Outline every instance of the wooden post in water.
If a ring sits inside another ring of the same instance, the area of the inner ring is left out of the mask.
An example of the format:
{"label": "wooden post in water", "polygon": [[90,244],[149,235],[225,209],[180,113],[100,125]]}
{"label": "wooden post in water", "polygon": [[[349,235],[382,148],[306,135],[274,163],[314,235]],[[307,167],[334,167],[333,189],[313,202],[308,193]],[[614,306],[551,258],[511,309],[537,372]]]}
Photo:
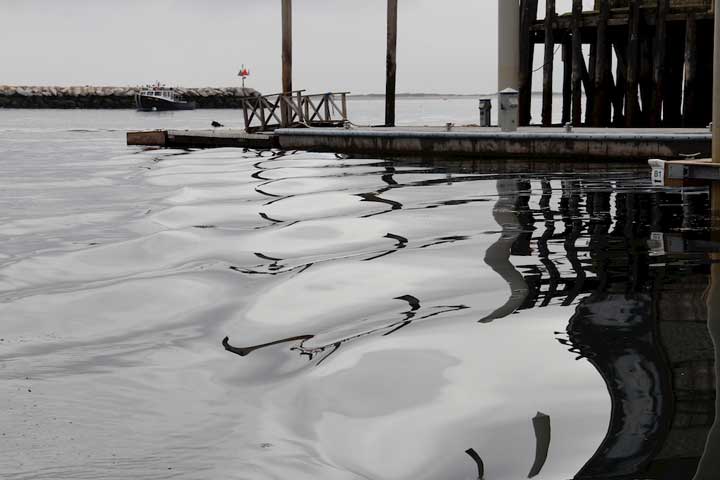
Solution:
{"label": "wooden post in water", "polygon": [[[283,95],[291,95],[292,89],[292,0],[282,0],[282,85]],[[289,108],[281,102],[281,122],[284,127],[289,125],[290,113]]]}
{"label": "wooden post in water", "polygon": [[582,81],[582,66],[583,60],[581,32],[580,27],[583,5],[581,0],[573,0],[572,11],[572,122],[574,126],[580,126],[582,122],[582,93],[581,89]]}
{"label": "wooden post in water", "polygon": [[530,124],[531,118],[532,76],[534,53],[534,44],[532,37],[531,27],[537,19],[538,0],[520,0],[521,9],[519,55],[520,53],[519,92],[519,102],[518,109],[519,121],[518,126],[526,126]]}
{"label": "wooden post in water", "polygon": [[669,0],[657,0],[657,10],[655,40],[655,46],[653,68],[654,94],[652,100],[652,105],[649,117],[649,125],[652,127],[659,127],[661,123],[663,101],[665,92],[664,91],[666,51],[666,43],[667,31],[666,18],[669,7]]}
{"label": "wooden post in water", "polygon": [[386,87],[385,110],[385,125],[389,127],[395,126],[395,107],[396,85],[396,60],[397,38],[398,0],[387,0],[387,43],[386,66]]}
{"label": "wooden post in water", "polygon": [[689,13],[686,22],[685,54],[684,61],[684,85],[683,112],[682,127],[696,126],[692,123],[697,111],[696,106],[696,93],[697,57],[697,25],[695,13]]}
{"label": "wooden post in water", "polygon": [[612,89],[612,95],[613,115],[612,122],[614,127],[621,128],[624,123],[624,112],[626,76],[626,46],[621,40],[614,44],[614,49],[616,56],[617,62],[615,83]]}
{"label": "wooden post in water", "polygon": [[563,98],[562,109],[562,124],[565,125],[571,121],[572,93],[572,46],[571,42],[565,41],[562,45],[563,77],[563,81],[562,94]]}
{"label": "wooden post in water", "polygon": [[542,116],[542,126],[548,126],[552,125],[553,81],[554,57],[554,50],[555,46],[553,33],[556,11],[556,4],[555,0],[546,0],[545,27],[544,61],[543,72],[543,93]]}
{"label": "wooden post in water", "polygon": [[609,126],[610,111],[609,106],[609,76],[611,72],[611,53],[610,44],[608,40],[608,23],[610,11],[609,0],[601,0],[600,7],[597,30],[595,63],[594,68],[594,75],[592,125],[598,127],[605,127]]}
{"label": "wooden post in water", "polygon": [[639,55],[640,51],[639,36],[640,14],[640,0],[631,0],[628,23],[628,42],[626,64],[626,81],[625,104],[625,127],[632,127],[637,126],[640,107],[638,95],[639,79]]}
{"label": "wooden post in water", "polygon": [[[718,13],[717,0],[714,10],[714,36],[713,81],[713,93],[712,100],[713,104],[712,123],[712,161],[715,163],[720,163],[720,14]],[[720,188],[715,188],[715,190],[720,190]],[[720,185],[716,182],[716,186]],[[720,205],[720,198],[718,202]]]}
{"label": "wooden post in water", "polygon": [[583,60],[583,85],[586,97],[585,106],[585,114],[586,124],[591,125],[593,124],[593,120],[595,83],[595,75],[597,60],[597,41],[594,37],[589,45],[588,68],[585,69]]}

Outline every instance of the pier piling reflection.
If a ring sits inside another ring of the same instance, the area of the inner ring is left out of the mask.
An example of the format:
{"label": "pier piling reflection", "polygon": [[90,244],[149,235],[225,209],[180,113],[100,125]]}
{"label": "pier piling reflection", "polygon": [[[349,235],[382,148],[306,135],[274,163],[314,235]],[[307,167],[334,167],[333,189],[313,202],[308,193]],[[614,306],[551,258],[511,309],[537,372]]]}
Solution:
{"label": "pier piling reflection", "polygon": [[[619,479],[685,480],[718,478],[719,434],[711,433],[717,409],[717,349],[709,332],[719,335],[715,312],[720,308],[718,253],[708,253],[713,247],[713,227],[708,220],[709,195],[702,190],[682,191],[652,189],[630,173],[607,180],[597,175],[499,175],[495,179],[497,192],[492,213],[499,228],[494,242],[484,251],[484,263],[509,286],[509,295],[488,314],[476,319],[478,329],[491,328],[494,322],[511,322],[514,314],[558,307],[571,307],[565,331],[555,333],[558,347],[568,349],[577,361],[588,362],[604,380],[611,405],[610,420],[604,438],[597,438],[598,448],[573,475],[576,480]],[[243,356],[257,349],[291,343],[291,350],[319,365],[345,345],[372,336],[385,337],[414,328],[415,323],[451,312],[474,309],[472,304],[428,306],[421,295],[411,291],[393,299],[406,302],[409,307],[394,318],[328,340],[320,335],[300,335],[245,348],[231,347],[226,338],[225,349]],[[533,420],[536,442],[535,458],[528,459],[530,478],[541,475],[544,466],[560,454],[551,447],[550,416],[540,413]],[[362,200],[391,206],[374,215],[390,215],[407,209],[400,200],[381,196],[405,187],[396,168],[386,165],[378,174],[386,187],[375,192],[358,194]],[[400,231],[383,236],[396,242],[393,248],[362,258],[367,262],[386,261],[389,255],[432,246],[468,242],[471,236],[450,234],[442,239],[420,244]],[[480,479],[494,463],[493,459],[470,448],[465,451],[477,464]],[[477,200],[452,203],[444,200],[441,205],[467,204]],[[454,171],[454,181],[467,171]]]}

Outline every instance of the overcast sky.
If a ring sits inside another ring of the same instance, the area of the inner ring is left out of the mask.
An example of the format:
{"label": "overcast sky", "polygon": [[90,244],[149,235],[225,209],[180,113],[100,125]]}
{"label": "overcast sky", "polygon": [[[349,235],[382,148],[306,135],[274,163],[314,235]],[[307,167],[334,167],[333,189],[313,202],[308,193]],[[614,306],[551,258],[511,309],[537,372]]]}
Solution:
{"label": "overcast sky", "polygon": [[[231,86],[240,84],[236,75],[242,62],[252,71],[248,84],[265,93],[280,91],[280,0],[0,0],[0,66],[0,84],[27,85],[132,85],[156,81],[185,86]],[[497,34],[497,0],[399,0],[398,92],[480,93],[494,91],[496,84]],[[384,92],[386,0],[294,0],[294,87],[315,91],[348,90],[354,93]],[[568,10],[571,0],[558,0],[558,10]],[[542,58],[536,56],[536,66],[542,65]]]}

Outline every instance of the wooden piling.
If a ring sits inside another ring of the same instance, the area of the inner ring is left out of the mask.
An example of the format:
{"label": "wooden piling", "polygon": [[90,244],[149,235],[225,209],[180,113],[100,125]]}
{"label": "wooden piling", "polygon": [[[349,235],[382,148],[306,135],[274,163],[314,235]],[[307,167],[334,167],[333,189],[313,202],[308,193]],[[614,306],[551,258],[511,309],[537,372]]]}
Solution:
{"label": "wooden piling", "polygon": [[592,126],[603,127],[609,126],[610,113],[609,92],[611,69],[611,53],[610,44],[608,38],[608,23],[610,12],[609,0],[601,0],[597,29],[596,30],[596,48],[594,76]]}
{"label": "wooden piling", "polygon": [[562,98],[563,96],[562,109],[562,124],[565,125],[571,121],[572,99],[572,43],[567,41],[562,44],[563,77]]}
{"label": "wooden piling", "polygon": [[[666,127],[680,127],[682,114],[682,99],[684,56],[684,44],[680,41],[668,41],[666,49],[666,56],[663,91],[663,120],[662,124]],[[668,38],[675,39],[683,39],[684,35],[684,26],[673,24],[668,27]]]}
{"label": "wooden piling", "polygon": [[640,16],[640,0],[631,0],[629,11],[628,28],[628,38],[626,64],[625,105],[625,127],[633,127],[638,125],[639,121],[640,106],[638,97],[639,77],[639,61],[640,47],[639,38]]}
{"label": "wooden piling", "polygon": [[545,27],[544,62],[543,71],[543,91],[542,122],[543,126],[548,126],[552,125],[553,81],[554,59],[554,51],[555,47],[553,31],[556,12],[556,4],[555,0],[546,0]]}
{"label": "wooden piling", "polygon": [[[286,95],[291,95],[292,89],[292,0],[282,0],[282,92]],[[281,122],[283,126],[289,125],[289,120],[290,114],[289,109],[285,106],[281,106]]]}
{"label": "wooden piling", "polygon": [[[703,126],[711,120],[710,102],[699,101],[712,91],[712,49],[702,47],[712,44],[712,11],[706,10],[710,0],[595,0],[595,11],[583,11],[583,0],[573,0],[571,14],[557,14],[557,1],[547,1],[545,19],[530,24],[529,31],[517,34],[518,42],[530,42],[521,52],[527,60],[533,48],[532,43],[542,43],[544,47],[543,82],[543,124],[549,126],[553,111],[549,101],[552,97],[553,44],[567,45],[563,60],[569,80],[563,76],[563,92],[570,100],[564,118],[576,125],[646,127]],[[512,2],[499,0],[501,5],[508,3],[523,5],[522,28],[533,15],[531,0]],[[531,64],[526,60],[521,73],[527,80],[523,83],[525,90],[530,87]],[[529,95],[523,95],[523,116],[529,121]],[[584,94],[585,106],[580,105]],[[617,57],[617,69],[613,66]]]}
{"label": "wooden piling", "polygon": [[642,114],[640,122],[640,126],[647,126],[649,123],[649,118],[651,114],[654,95],[653,66],[652,53],[652,39],[648,37],[642,37],[640,43],[640,60],[639,83],[640,96],[642,107]]}
{"label": "wooden piling", "polygon": [[518,119],[518,126],[526,126],[530,124],[531,118],[532,76],[534,53],[533,33],[529,27],[536,22],[537,18],[538,0],[520,0],[521,15],[520,24],[521,37],[519,46],[520,50],[519,94]]}
{"label": "wooden piling", "polygon": [[[712,159],[713,163],[720,163],[720,15],[716,7],[714,10],[713,67],[712,102]],[[720,187],[716,185],[715,191],[720,194]],[[720,197],[716,200],[720,206]]]}
{"label": "wooden piling", "polygon": [[626,44],[619,39],[613,46],[617,61],[615,81],[611,93],[612,98],[611,102],[613,107],[612,120],[612,125],[617,128],[623,127],[625,120],[624,110],[627,76],[626,55],[627,49]]}
{"label": "wooden piling", "polygon": [[596,39],[593,39],[589,46],[588,67],[587,69],[583,70],[583,85],[585,92],[585,116],[586,124],[593,125],[593,113],[594,105],[593,101],[594,97],[594,86],[595,72],[597,60],[597,46]]}
{"label": "wooden piling", "polygon": [[580,29],[582,16],[582,0],[573,0],[572,11],[572,121],[573,125],[580,126],[582,122],[582,93],[581,89],[582,79],[582,71],[581,62],[583,62],[581,31]]}
{"label": "wooden piling", "polygon": [[398,0],[387,0],[387,43],[386,66],[386,87],[385,110],[385,126],[395,126],[395,107],[396,85],[396,69],[397,31],[398,9]]}
{"label": "wooden piling", "polygon": [[666,19],[669,6],[669,0],[657,0],[656,26],[655,33],[653,64],[653,72],[654,94],[652,98],[651,111],[649,117],[649,127],[658,127],[661,125],[662,107],[664,95],[665,84],[665,80],[667,37],[667,30]]}
{"label": "wooden piling", "polygon": [[696,116],[696,99],[697,49],[697,23],[695,15],[691,13],[687,16],[686,25],[685,47],[684,60],[684,94],[682,112],[683,117],[681,122],[683,127],[697,126],[697,122],[693,121]]}

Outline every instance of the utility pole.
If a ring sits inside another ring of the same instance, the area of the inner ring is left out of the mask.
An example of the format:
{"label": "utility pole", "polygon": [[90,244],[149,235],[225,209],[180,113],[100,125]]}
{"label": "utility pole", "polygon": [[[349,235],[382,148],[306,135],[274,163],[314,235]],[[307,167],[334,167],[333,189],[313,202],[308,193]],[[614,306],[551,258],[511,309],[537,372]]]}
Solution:
{"label": "utility pole", "polygon": [[386,72],[385,125],[389,127],[395,126],[395,107],[396,85],[396,67],[397,31],[398,9],[398,0],[387,0],[387,44],[386,67]]}

